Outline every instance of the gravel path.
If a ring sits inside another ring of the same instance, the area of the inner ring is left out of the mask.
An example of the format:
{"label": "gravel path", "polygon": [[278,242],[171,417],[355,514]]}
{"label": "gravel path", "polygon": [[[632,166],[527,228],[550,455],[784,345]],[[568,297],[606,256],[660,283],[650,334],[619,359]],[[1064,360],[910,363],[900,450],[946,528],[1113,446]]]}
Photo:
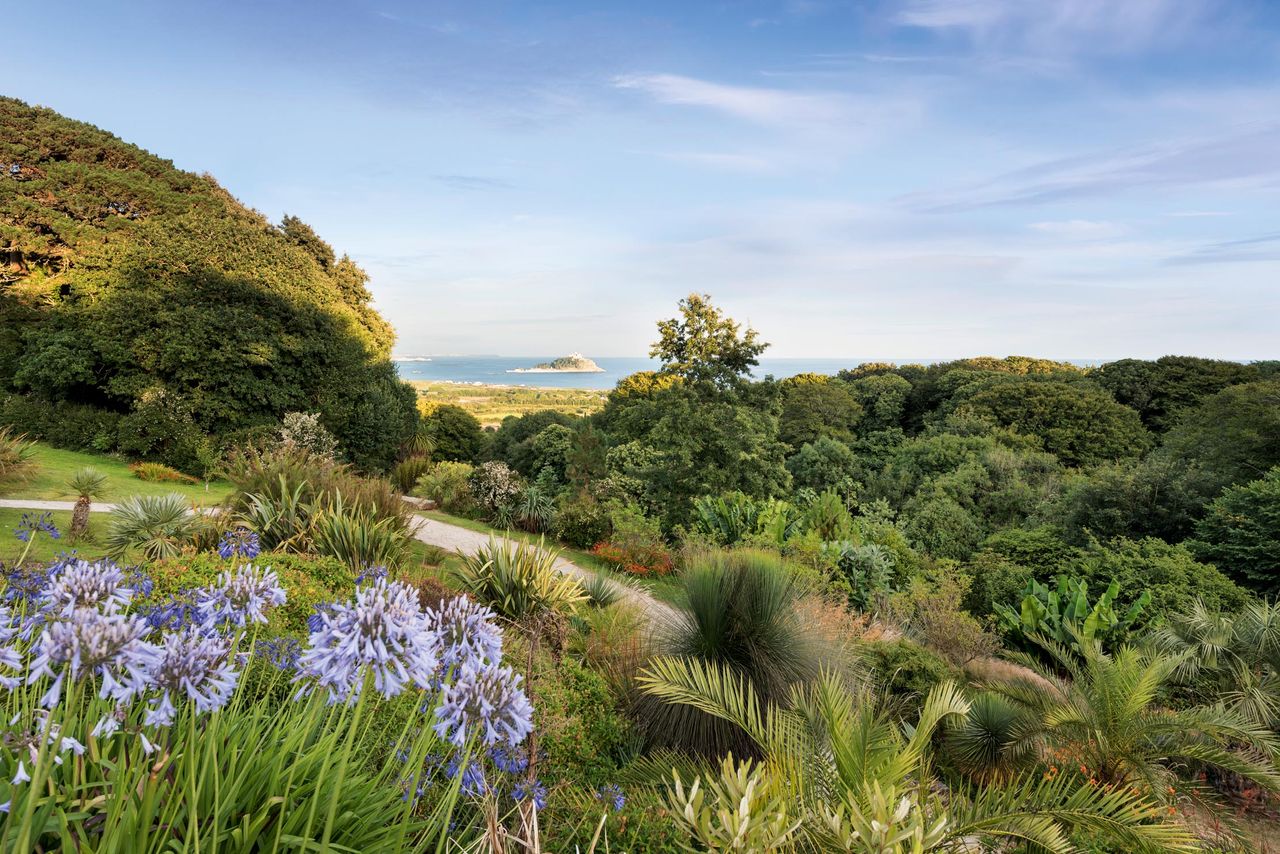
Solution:
{"label": "gravel path", "polygon": [[[490,535],[415,514],[419,523],[413,535],[422,542],[453,552],[469,555],[475,554],[489,543]],[[73,511],[75,504],[70,501],[38,500],[33,499],[0,499],[0,508],[11,508],[41,511]],[[626,588],[623,597],[651,616],[668,616],[674,613],[670,607],[641,590]],[[553,566],[559,571],[580,580],[593,577],[597,574],[560,556]],[[115,508],[114,504],[96,502],[91,505],[91,512],[112,512]],[[494,535],[501,544],[507,542],[507,538]]]}
{"label": "gravel path", "polygon": [[[489,544],[490,535],[415,514],[419,524],[414,533],[415,537],[421,541],[440,548],[466,555],[473,555]],[[673,609],[641,590],[624,586],[623,598],[652,617],[675,615]],[[580,566],[562,557],[558,557],[554,564],[554,568],[581,581],[597,576],[595,571]],[[495,533],[493,536],[499,544],[506,544],[512,541]]]}

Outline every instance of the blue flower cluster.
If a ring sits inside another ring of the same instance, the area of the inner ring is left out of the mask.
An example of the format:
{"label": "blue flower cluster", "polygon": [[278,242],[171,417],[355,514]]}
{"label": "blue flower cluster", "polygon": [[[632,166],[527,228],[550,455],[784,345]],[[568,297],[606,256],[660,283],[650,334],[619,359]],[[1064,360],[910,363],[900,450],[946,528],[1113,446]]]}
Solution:
{"label": "blue flower cluster", "polygon": [[217,548],[219,555],[224,559],[237,558],[251,560],[257,557],[261,551],[258,534],[242,525],[225,533]]}
{"label": "blue flower cluster", "polygon": [[240,567],[235,573],[224,572],[219,575],[219,583],[198,593],[196,606],[203,622],[216,626],[228,625],[242,628],[250,623],[263,623],[267,621],[266,610],[285,603],[286,595],[275,572],[269,569],[260,570],[251,563]]}
{"label": "blue flower cluster", "polygon": [[52,539],[60,539],[60,533],[52,522],[52,514],[47,512],[37,515],[29,513],[24,513],[15,531],[15,535],[21,542],[29,542],[33,534],[43,532]]}
{"label": "blue flower cluster", "polygon": [[611,804],[615,812],[622,810],[625,805],[626,801],[623,791],[617,784],[610,783],[600,787],[595,794],[596,799]]}

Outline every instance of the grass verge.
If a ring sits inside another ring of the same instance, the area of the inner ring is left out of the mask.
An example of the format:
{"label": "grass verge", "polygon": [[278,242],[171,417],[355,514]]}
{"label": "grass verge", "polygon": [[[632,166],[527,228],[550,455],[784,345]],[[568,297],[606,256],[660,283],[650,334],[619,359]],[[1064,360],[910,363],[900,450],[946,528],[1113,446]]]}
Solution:
{"label": "grass verge", "polygon": [[196,504],[211,505],[220,502],[231,490],[231,484],[218,480],[193,484],[182,482],[151,482],[139,480],[128,467],[128,462],[120,458],[54,448],[44,443],[35,443],[31,469],[23,475],[0,485],[0,497],[51,500],[75,500],[66,483],[80,468],[91,467],[106,476],[108,493],[99,501],[112,503],[133,495],[152,495],[178,493]]}

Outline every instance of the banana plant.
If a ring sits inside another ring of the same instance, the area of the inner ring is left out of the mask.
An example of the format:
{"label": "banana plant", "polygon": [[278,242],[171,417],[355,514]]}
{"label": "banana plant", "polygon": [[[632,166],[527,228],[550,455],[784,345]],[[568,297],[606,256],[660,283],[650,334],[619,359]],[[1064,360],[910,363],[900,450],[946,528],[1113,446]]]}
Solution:
{"label": "banana plant", "polygon": [[1097,641],[1108,647],[1122,643],[1151,600],[1150,592],[1145,590],[1123,613],[1117,610],[1116,603],[1119,593],[1119,584],[1114,579],[1096,601],[1090,604],[1087,581],[1058,575],[1056,589],[1050,589],[1034,579],[1028,581],[1018,608],[998,603],[995,607],[997,619],[1007,634],[1026,639],[1037,636],[1047,638],[1078,651],[1080,640]]}

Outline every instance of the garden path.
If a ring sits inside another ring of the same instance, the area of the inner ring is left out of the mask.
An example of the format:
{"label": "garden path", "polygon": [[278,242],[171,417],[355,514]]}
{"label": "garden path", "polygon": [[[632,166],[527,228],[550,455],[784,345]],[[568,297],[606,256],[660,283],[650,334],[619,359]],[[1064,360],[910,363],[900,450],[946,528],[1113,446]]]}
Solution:
{"label": "garden path", "polygon": [[[414,515],[420,523],[414,533],[415,537],[423,542],[450,551],[468,555],[475,554],[488,545],[491,535],[421,516]],[[674,616],[674,610],[642,590],[624,587],[623,598],[652,618]],[[582,581],[597,575],[592,570],[582,567],[562,557],[558,557],[553,565],[556,570]],[[495,534],[494,539],[501,545],[507,545],[513,541]]]}
{"label": "garden path", "polygon": [[[450,551],[469,555],[474,554],[487,545],[490,535],[436,520],[414,515],[420,524],[415,529],[414,536],[422,542]],[[673,609],[641,590],[626,588],[623,594],[625,599],[651,617],[662,618],[674,615]],[[31,499],[0,499],[0,507],[42,511],[73,511],[75,502]],[[584,580],[595,575],[593,571],[577,565],[560,556],[553,566],[559,571],[580,580]],[[112,504],[96,502],[91,505],[91,512],[112,512],[116,507]],[[499,543],[504,544],[510,542],[505,538],[495,535]]]}

